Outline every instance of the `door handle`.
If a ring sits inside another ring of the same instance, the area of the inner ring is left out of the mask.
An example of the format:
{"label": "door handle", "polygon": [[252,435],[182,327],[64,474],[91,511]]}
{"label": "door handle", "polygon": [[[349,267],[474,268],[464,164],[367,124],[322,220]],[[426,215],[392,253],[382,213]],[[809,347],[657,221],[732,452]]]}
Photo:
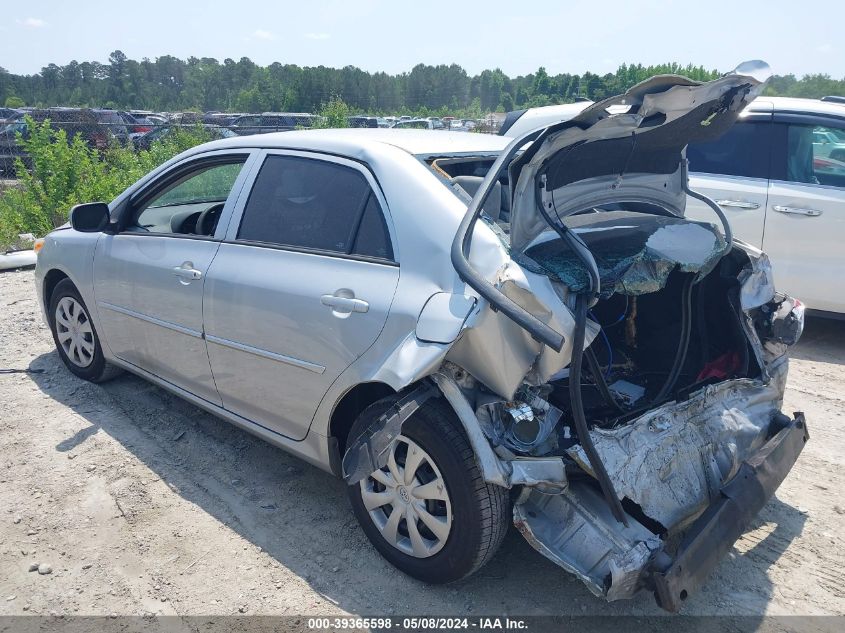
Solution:
{"label": "door handle", "polygon": [[823,213],[819,210],[808,208],[792,207],[780,205],[773,205],[773,210],[780,213],[792,215],[801,215],[813,217],[819,216]]}
{"label": "door handle", "polygon": [[192,280],[199,280],[202,276],[202,272],[193,268],[193,262],[187,261],[180,266],[174,267],[172,270],[172,274],[179,278],[181,283],[186,283]]}
{"label": "door handle", "polygon": [[349,297],[328,294],[321,296],[321,303],[332,308],[338,312],[350,313],[354,312],[359,313],[366,313],[369,309],[369,303],[361,299]]}
{"label": "door handle", "polygon": [[749,210],[758,209],[760,205],[758,203],[745,201],[724,199],[726,200],[718,200],[717,203],[720,207],[723,207],[739,209],[745,209]]}

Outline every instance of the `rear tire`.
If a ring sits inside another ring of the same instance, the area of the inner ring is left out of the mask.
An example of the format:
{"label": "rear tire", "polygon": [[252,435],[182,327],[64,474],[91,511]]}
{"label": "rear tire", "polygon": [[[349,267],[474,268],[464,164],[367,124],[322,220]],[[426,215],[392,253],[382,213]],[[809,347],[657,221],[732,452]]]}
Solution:
{"label": "rear tire", "polygon": [[[499,547],[511,522],[509,490],[485,482],[476,462],[474,453],[454,412],[443,398],[435,398],[427,402],[403,425],[401,434],[391,447],[396,463],[376,472],[362,482],[349,486],[348,491],[354,513],[370,541],[389,562],[408,575],[428,583],[447,583],[467,577],[491,559]],[[350,432],[350,438],[357,438],[368,429],[395,400],[393,396],[369,406],[357,419]],[[395,467],[403,479],[408,463],[418,474],[407,475],[411,484],[393,486]],[[398,508],[403,518],[395,531],[391,532],[390,519]],[[438,478],[445,484],[445,492],[436,493],[431,486],[441,487]],[[426,482],[430,484],[425,495],[419,492]],[[394,501],[374,506],[389,497]],[[432,514],[440,523],[432,523]]]}
{"label": "rear tire", "polygon": [[49,322],[55,344],[59,355],[66,367],[78,377],[96,383],[107,381],[122,373],[120,369],[105,360],[99,338],[84,301],[71,279],[64,279],[56,285],[50,298],[48,313]]}

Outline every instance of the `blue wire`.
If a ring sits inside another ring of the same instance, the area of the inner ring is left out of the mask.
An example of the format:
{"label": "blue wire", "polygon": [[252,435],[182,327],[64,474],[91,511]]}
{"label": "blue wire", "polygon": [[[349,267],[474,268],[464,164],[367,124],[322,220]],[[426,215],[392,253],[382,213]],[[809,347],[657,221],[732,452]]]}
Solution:
{"label": "blue wire", "polygon": [[626,318],[629,305],[629,299],[627,295],[625,295],[625,301],[626,299],[625,307],[620,317],[615,321],[606,327],[610,327],[614,326],[622,321]]}

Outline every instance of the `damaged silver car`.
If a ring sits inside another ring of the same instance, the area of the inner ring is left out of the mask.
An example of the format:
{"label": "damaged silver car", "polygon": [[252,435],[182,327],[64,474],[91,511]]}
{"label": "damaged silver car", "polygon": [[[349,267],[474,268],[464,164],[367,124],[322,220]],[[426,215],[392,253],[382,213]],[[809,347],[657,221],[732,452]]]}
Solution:
{"label": "damaged silver car", "polygon": [[[769,67],[752,61],[718,80],[702,84],[677,76],[657,76],[562,122],[513,140],[493,136],[408,130],[319,130],[220,140],[185,152],[138,182],[109,205],[94,203],[73,208],[70,225],[47,236],[36,271],[41,302],[63,363],[78,376],[99,382],[126,368],[346,480],[353,510],[375,548],[396,567],[426,582],[448,582],[470,575],[493,556],[511,521],[537,551],[581,579],[595,595],[617,601],[650,590],[663,608],[675,612],[718,563],[790,471],[808,437],[803,415],[781,413],[789,349],[803,329],[803,305],[775,291],[766,255],[734,239],[719,206],[688,188],[685,146],[721,136],[764,85]],[[714,224],[684,218],[687,195],[712,207]]]}

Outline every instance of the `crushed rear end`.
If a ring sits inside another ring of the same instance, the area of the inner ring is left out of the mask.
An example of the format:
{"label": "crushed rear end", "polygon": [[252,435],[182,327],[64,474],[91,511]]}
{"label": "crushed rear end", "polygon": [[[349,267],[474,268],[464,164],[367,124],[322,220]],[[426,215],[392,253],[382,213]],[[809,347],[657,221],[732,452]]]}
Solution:
{"label": "crushed rear end", "polygon": [[[788,474],[808,438],[803,414],[785,415],[781,409],[788,364],[786,350],[801,337],[804,308],[798,300],[776,293],[767,257],[752,247],[733,240],[727,221],[714,203],[687,188],[685,145],[718,137],[733,124],[741,110],[761,89],[768,70],[763,63],[748,63],[721,79],[703,84],[672,76],[652,78],[623,95],[592,106],[573,119],[516,140],[497,160],[472,202],[453,246],[452,258],[460,277],[482,297],[434,378],[468,428],[477,425],[492,450],[479,452],[488,480],[520,490],[514,506],[514,523],[537,551],[582,579],[593,593],[611,600],[629,598],[642,589],[653,591],[660,606],[673,612],[703,582]],[[491,225],[507,255],[494,266],[472,241],[476,222]],[[509,188],[510,224],[486,222],[481,212],[496,185]],[[686,196],[699,197],[713,208],[716,225],[684,218]]]}

